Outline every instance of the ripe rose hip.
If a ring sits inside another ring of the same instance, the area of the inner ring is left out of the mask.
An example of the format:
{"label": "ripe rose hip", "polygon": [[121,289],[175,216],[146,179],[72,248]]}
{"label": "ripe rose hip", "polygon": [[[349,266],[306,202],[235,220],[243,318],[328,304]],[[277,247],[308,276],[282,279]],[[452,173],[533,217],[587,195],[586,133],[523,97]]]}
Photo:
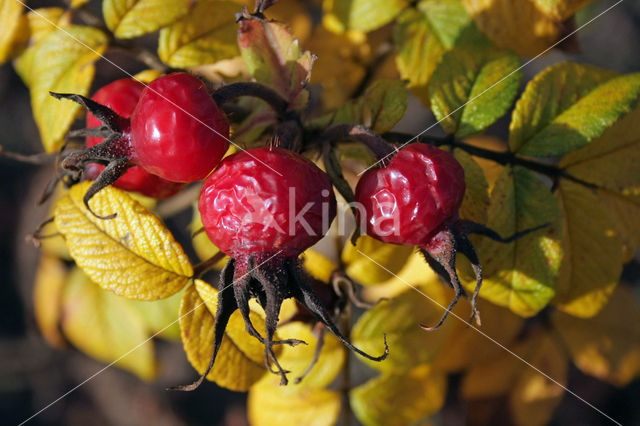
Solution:
{"label": "ripe rose hip", "polygon": [[322,237],[336,214],[336,202],[328,176],[309,160],[293,152],[278,148],[258,148],[240,152],[226,158],[204,182],[199,201],[199,208],[205,230],[210,239],[220,250],[233,257],[239,258],[249,254],[266,258],[278,252],[284,257],[296,257]]}
{"label": "ripe rose hip", "polygon": [[[92,98],[95,101],[110,108],[123,118],[129,118],[134,110],[145,87],[141,82],[128,78],[114,81],[98,90]],[[153,198],[162,199],[170,197],[185,186],[181,183],[171,182],[149,173],[139,166],[132,166],[113,185],[117,187],[129,191],[134,191]],[[85,177],[92,180],[97,178],[105,167],[97,164],[88,164],[85,169]],[[100,127],[103,123],[88,111],[86,123],[88,128]],[[102,138],[92,137],[86,137],[86,148],[97,145],[102,142]]]}
{"label": "ripe rose hip", "polygon": [[205,178],[221,160],[229,146],[229,125],[226,117],[212,99],[203,83],[197,77],[184,73],[173,73],[155,80],[144,90],[131,117],[131,139],[133,151],[132,159],[151,173],[176,182],[194,182]]}
{"label": "ripe rose hip", "polygon": [[468,235],[474,233],[480,234],[501,242],[510,242],[545,225],[520,232],[508,238],[504,238],[484,225],[458,218],[458,213],[465,191],[465,177],[463,168],[451,154],[433,146],[415,142],[399,150],[386,165],[366,172],[358,183],[355,198],[364,208],[360,213],[360,219],[368,234],[384,242],[397,244],[418,246],[433,270],[455,290],[455,296],[438,323],[433,326],[421,326],[428,330],[434,330],[442,324],[461,296],[467,296],[463,289],[456,271],[456,254],[458,250],[469,259],[476,276],[476,286],[470,301],[472,310],[470,322],[474,319],[480,324],[480,319],[477,310],[477,298],[482,282],[482,267]]}
{"label": "ripe rose hip", "polygon": [[[300,155],[284,149],[264,147],[247,150],[225,158],[218,167],[204,182],[199,201],[199,208],[205,231],[214,244],[231,257],[221,274],[214,331],[214,349],[208,368],[194,384],[175,388],[181,390],[191,390],[199,386],[212,368],[230,316],[237,308],[241,312],[248,333],[264,343],[266,364],[269,371],[281,375],[281,384],[288,384],[286,372],[279,364],[273,349],[274,344],[296,345],[303,342],[296,339],[273,341],[281,305],[284,299],[293,297],[341,340],[349,348],[367,358],[379,361],[387,357],[388,349],[382,356],[373,357],[354,347],[342,334],[304,275],[297,258],[300,254],[323,236],[336,214],[336,202],[328,176],[314,164]],[[256,298],[265,310],[266,336],[262,336],[254,327],[249,316],[249,300],[252,296]]]}
{"label": "ripe rose hip", "polygon": [[422,245],[436,229],[447,220],[456,217],[465,192],[464,170],[451,154],[431,145],[415,143],[400,150],[384,168],[371,169],[364,173],[357,185],[355,196],[357,201],[364,207],[367,233],[384,242],[409,245]]}
{"label": "ripe rose hip", "polygon": [[130,168],[136,165],[141,166],[146,171],[172,182],[185,183],[197,181],[205,178],[219,162],[228,148],[229,125],[224,114],[209,95],[203,83],[195,77],[185,73],[172,73],[154,80],[143,90],[130,118],[120,114],[112,108],[80,95],[51,93],[55,98],[72,100],[82,105],[100,121],[102,126],[76,131],[76,135],[105,138],[103,142],[89,147],[84,151],[70,154],[61,163],[67,184],[79,181],[85,166],[91,163],[97,163],[106,166],[86,193],[83,200],[88,209],[92,211],[88,204],[90,198],[101,189],[113,183]]}

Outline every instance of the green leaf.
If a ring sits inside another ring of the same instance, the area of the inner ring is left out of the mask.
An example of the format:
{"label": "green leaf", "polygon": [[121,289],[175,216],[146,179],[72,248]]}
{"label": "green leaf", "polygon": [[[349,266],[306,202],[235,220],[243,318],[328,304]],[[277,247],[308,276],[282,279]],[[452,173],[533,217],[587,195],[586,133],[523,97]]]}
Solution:
{"label": "green leaf", "polygon": [[547,68],[528,83],[513,112],[510,127],[509,147],[514,152],[519,152],[547,127],[551,125],[556,118],[594,90],[598,86],[614,77],[615,73],[591,66],[568,62],[564,62]]}
{"label": "green leaf", "polygon": [[[406,283],[416,286],[416,282],[412,280],[406,280],[404,285],[408,290],[391,300],[382,300],[374,307],[363,314],[353,328],[351,337],[354,345],[370,354],[378,354],[384,351],[383,334],[386,334],[389,348],[389,357],[383,362],[375,362],[360,358],[364,363],[378,371],[387,372],[409,369],[417,365],[428,364],[432,362],[439,349],[453,328],[453,321],[446,322],[437,333],[426,333],[417,324],[424,324],[429,325],[438,322],[444,311],[443,306],[447,306],[449,293],[438,280],[433,280],[428,287],[423,286],[419,289],[429,296],[432,300],[411,289]],[[429,275],[427,263],[423,262],[422,275]],[[371,268],[378,267],[375,263],[371,262]],[[434,300],[441,305],[437,305]]]}
{"label": "green leaf", "polygon": [[473,23],[471,17],[467,12],[460,0],[423,0],[418,3],[418,9],[424,16],[432,33],[446,49],[450,49],[454,47],[458,38],[465,28]]}
{"label": "green leaf", "polygon": [[154,300],[169,297],[184,288],[192,279],[193,269],[181,246],[176,242],[170,232],[157,217],[123,191],[110,186],[99,191],[90,201],[90,205],[94,212],[104,216],[116,213],[116,218],[104,220],[95,216],[83,204],[83,198],[91,182],[83,182],[72,187],[68,194],[58,201],[55,211],[55,224],[65,239],[71,255],[78,265],[99,285],[120,295],[137,300]]}
{"label": "green leaf", "polygon": [[155,374],[154,347],[144,323],[139,316],[124,299],[102,289],[91,281],[80,269],[76,268],[70,276],[63,293],[63,303],[62,328],[65,335],[73,345],[92,357],[107,363],[118,360],[116,365],[128,370],[147,380],[151,379]]}
{"label": "green leaf", "polygon": [[466,188],[463,200],[459,212],[461,218],[474,221],[480,223],[486,223],[487,219],[487,211],[490,203],[489,190],[489,186],[484,171],[473,158],[471,155],[460,149],[456,149],[452,152],[456,159],[462,166],[465,172],[465,182]]}
{"label": "green leaf", "polygon": [[520,61],[515,54],[505,51],[497,51],[472,44],[465,45],[445,53],[433,74],[429,87],[431,107],[435,116],[446,131],[458,137],[464,137],[481,131],[493,123],[509,109],[516,94],[521,80],[521,73],[518,69]]}
{"label": "green leaf", "polygon": [[35,120],[38,126],[44,147],[47,152],[54,152],[62,146],[64,136],[82,107],[74,102],[58,100],[50,96],[49,92],[88,94],[95,72],[93,63],[100,58],[107,46],[107,36],[96,28],[71,25],[67,27],[50,32],[32,48],[27,50],[24,55],[20,57],[16,66],[20,75],[30,88],[31,104]]}
{"label": "green leaf", "polygon": [[564,212],[563,241],[563,260],[558,279],[557,294],[554,303],[563,311],[579,317],[590,317],[596,315],[606,303],[618,282],[622,271],[621,242],[613,224],[611,216],[606,205],[602,203],[594,191],[582,185],[563,179],[560,183],[557,197]]}
{"label": "green leaf", "polygon": [[368,32],[381,27],[392,21],[398,13],[404,9],[407,5],[407,0],[324,0],[322,5],[324,14],[323,17],[323,23],[329,29],[337,33],[341,33],[347,30],[352,30]]}
{"label": "green leaf", "polygon": [[103,0],[102,9],[105,22],[108,28],[113,32],[116,37],[124,39],[140,36],[157,30],[163,27],[171,24],[188,13],[193,4],[192,0]]}
{"label": "green leaf", "polygon": [[356,416],[363,425],[405,425],[414,424],[439,411],[444,404],[447,388],[446,376],[440,373],[432,372],[430,366],[417,366],[407,371],[382,374],[353,389],[350,393],[350,402]]}
{"label": "green leaf", "polygon": [[308,100],[308,93],[305,88],[310,76],[311,68],[316,57],[309,52],[301,52],[299,42],[285,25],[277,22],[257,19],[244,19],[239,22],[238,35],[238,44],[243,58],[251,75],[258,81],[274,89],[285,99],[290,102],[290,109],[298,109],[304,107]]}
{"label": "green leaf", "polygon": [[525,155],[540,156],[555,156],[564,154],[587,145],[596,138],[602,135],[604,131],[622,117],[635,108],[640,97],[640,73],[614,78],[598,86],[554,118],[550,123],[522,145],[518,152]]}
{"label": "green leaf", "polygon": [[[504,244],[485,238],[479,238],[475,246],[484,270],[484,280],[480,295],[498,305],[507,307],[521,316],[532,316],[546,306],[555,294],[557,276],[561,261],[560,237],[561,233],[561,215],[557,202],[548,189],[538,177],[526,169],[517,167],[506,167],[495,184],[491,196],[487,225],[504,237],[547,223],[548,227],[528,234],[509,244]],[[465,286],[470,290],[475,289],[475,280],[465,280]]]}
{"label": "green leaf", "polygon": [[333,118],[329,125],[346,123],[353,124],[361,124],[371,129],[377,133],[384,133],[390,131],[397,122],[403,117],[408,105],[407,93],[404,83],[398,80],[380,80],[372,84],[365,92],[363,96],[348,102],[334,113]]}
{"label": "green leaf", "polygon": [[180,68],[188,68],[206,64],[211,64],[223,59],[231,58],[239,54],[237,43],[235,15],[239,8],[238,4],[230,1],[208,0],[200,0],[192,10],[183,18],[160,31],[158,51],[161,60],[173,67]]}

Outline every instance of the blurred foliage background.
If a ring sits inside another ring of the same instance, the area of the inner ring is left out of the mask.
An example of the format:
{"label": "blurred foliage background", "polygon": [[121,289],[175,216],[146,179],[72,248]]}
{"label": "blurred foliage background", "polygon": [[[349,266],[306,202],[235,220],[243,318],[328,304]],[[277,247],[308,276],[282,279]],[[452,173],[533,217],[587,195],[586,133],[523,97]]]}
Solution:
{"label": "blurred foliage background", "polygon": [[[30,424],[53,425],[149,425],[238,425],[247,424],[246,395],[225,390],[208,381],[194,393],[166,392],[166,387],[191,381],[194,374],[179,343],[156,342],[160,375],[152,382],[146,382],[119,368],[109,368],[101,372],[105,365],[68,346],[66,350],[53,348],[44,341],[36,326],[33,313],[33,282],[40,252],[24,239],[48,216],[49,205],[37,206],[34,202],[54,172],[51,168],[29,165],[0,158],[0,269],[3,279],[0,288],[0,415],[4,424],[17,424],[78,385],[83,385],[32,420]],[[627,0],[584,28],[563,50],[557,48],[523,68],[525,82],[550,65],[565,60],[583,62],[624,73],[640,70],[640,2]],[[8,62],[0,67],[0,143],[6,150],[28,154],[41,152],[41,141],[33,118],[28,91]],[[618,388],[583,374],[571,365],[569,372],[569,388],[624,424],[640,424],[640,381],[636,379],[624,388]],[[451,378],[443,409],[432,419],[435,424],[509,424],[506,400],[463,402],[460,397],[461,377],[454,374]],[[573,396],[566,394],[550,423],[565,425],[592,425],[609,423],[606,419]],[[403,132],[416,133],[436,122],[431,113],[416,97],[410,97],[408,113],[395,129]],[[341,60],[325,38],[308,39],[300,35],[311,31],[302,25],[294,29],[303,42],[303,48],[311,50],[327,62]],[[188,211],[170,217],[167,221],[179,241],[188,242],[191,215]],[[636,298],[640,296],[640,261],[638,254],[623,270],[622,281],[631,284]],[[123,76],[121,71],[100,60],[92,90]],[[600,0],[582,9],[575,18],[577,27],[616,2],[611,0]],[[105,56],[133,74],[143,69],[142,65],[115,51],[109,51]],[[509,119],[509,113],[489,129],[491,134],[507,140]],[[365,367],[359,365],[353,373],[355,383],[362,383],[373,374]],[[30,7],[66,6],[63,1],[35,1],[28,2]],[[143,37],[143,42],[155,45],[154,35]],[[339,92],[344,89],[337,84],[324,90]],[[100,14],[99,5],[92,4],[95,13]],[[467,412],[474,412],[474,417],[466,417]],[[318,2],[308,1],[316,8]]]}

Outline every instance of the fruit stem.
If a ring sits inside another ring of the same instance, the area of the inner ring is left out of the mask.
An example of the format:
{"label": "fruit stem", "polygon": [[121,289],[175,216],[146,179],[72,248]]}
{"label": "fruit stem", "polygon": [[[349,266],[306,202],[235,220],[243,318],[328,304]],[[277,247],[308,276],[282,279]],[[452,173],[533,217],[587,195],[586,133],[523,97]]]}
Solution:
{"label": "fruit stem", "polygon": [[280,117],[285,117],[287,114],[288,102],[273,90],[259,83],[251,82],[236,82],[220,87],[211,94],[217,105],[220,106],[239,97],[248,96],[259,98],[269,104]]}
{"label": "fruit stem", "polygon": [[[548,176],[555,181],[560,178],[564,178],[585,186],[592,188],[597,188],[597,185],[584,181],[573,176],[564,169],[555,165],[542,163],[537,161],[526,159],[508,151],[496,151],[487,149],[466,143],[450,136],[443,137],[427,136],[421,136],[413,139],[417,142],[428,143],[437,146],[449,146],[453,148],[458,148],[474,156],[490,160],[502,165],[506,165],[521,166],[541,174]],[[384,138],[396,142],[404,143],[412,139],[411,135],[394,132],[383,134]]]}
{"label": "fruit stem", "polygon": [[338,141],[347,141],[349,140],[363,143],[367,148],[373,152],[377,159],[389,159],[394,154],[395,150],[392,146],[381,137],[369,129],[361,125],[345,124],[338,124],[327,129],[321,136],[321,140],[332,143]]}

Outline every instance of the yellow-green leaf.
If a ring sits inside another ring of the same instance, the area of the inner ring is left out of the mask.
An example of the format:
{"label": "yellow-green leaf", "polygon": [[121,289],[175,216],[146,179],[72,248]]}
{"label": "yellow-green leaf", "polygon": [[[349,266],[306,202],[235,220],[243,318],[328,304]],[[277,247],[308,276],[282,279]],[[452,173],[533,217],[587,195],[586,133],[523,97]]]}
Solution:
{"label": "yellow-green leaf", "polygon": [[565,111],[589,94],[598,86],[614,77],[616,73],[587,65],[569,62],[563,62],[547,68],[528,83],[513,112],[510,127],[509,147],[514,152],[518,152]]}
{"label": "yellow-green leaf", "polygon": [[627,262],[633,257],[640,242],[640,222],[636,219],[640,213],[640,168],[636,167],[640,159],[640,107],[636,109],[607,129],[602,136],[583,148],[568,154],[562,159],[560,166],[566,168],[569,174],[599,187],[598,194],[601,204],[607,207],[614,218],[613,223],[623,244],[623,261]]}
{"label": "yellow-green leaf", "polygon": [[431,30],[445,48],[450,49],[454,47],[459,37],[466,28],[470,25],[472,21],[461,0],[423,0],[418,3],[417,8],[424,15]]}
{"label": "yellow-green leaf", "polygon": [[[432,300],[414,290],[409,290],[390,300],[382,300],[373,308],[365,312],[359,319],[352,331],[352,343],[369,354],[378,355],[384,351],[383,334],[386,333],[389,349],[389,357],[383,362],[375,362],[362,359],[366,364],[375,369],[384,372],[389,372],[411,368],[418,365],[431,363],[442,343],[453,328],[453,319],[445,323],[437,332],[429,333],[420,328],[419,324],[431,325],[437,323],[444,312],[444,306],[448,305],[450,294],[440,282],[434,280],[428,288],[420,287],[420,291],[428,295]],[[425,274],[427,267],[425,263]],[[442,306],[437,305],[434,300]]]}
{"label": "yellow-green leaf", "polygon": [[67,27],[50,32],[31,49],[27,50],[17,65],[20,74],[29,86],[34,117],[39,129],[44,147],[47,152],[53,152],[60,148],[63,142],[64,135],[80,110],[80,105],[70,101],[61,101],[50,96],[49,91],[87,95],[94,77],[95,69],[93,64],[107,47],[107,36],[96,28],[71,25]]}
{"label": "yellow-green leaf", "polygon": [[[238,310],[230,318],[214,367],[208,375],[207,379],[215,382],[219,385],[235,391],[246,391],[267,372],[264,361],[264,346],[255,338],[246,333],[244,322]],[[180,309],[180,326],[183,345],[189,361],[199,374],[204,373],[213,352],[213,343],[215,319],[215,313],[217,309],[217,290],[201,280],[196,280],[194,285],[188,287],[184,294]],[[264,315],[252,309],[251,315],[252,323],[259,332],[264,336]]]}
{"label": "yellow-green leaf", "polygon": [[155,376],[155,365],[153,344],[141,319],[125,300],[97,286],[79,269],[74,269],[63,292],[63,310],[62,327],[65,335],[73,345],[89,355],[104,362],[112,362],[117,360],[116,365],[128,370],[147,380]]}
{"label": "yellow-green leaf", "polygon": [[[517,314],[524,316],[532,316],[546,306],[555,294],[557,276],[561,261],[560,237],[561,233],[561,216],[557,202],[548,189],[533,173],[517,165],[515,168],[506,167],[493,188],[488,215],[488,226],[496,231],[504,237],[547,223],[548,227],[526,235],[512,243],[504,244],[482,237],[475,246],[484,269],[484,281],[480,295],[501,306],[507,307]],[[472,291],[475,286],[475,280],[465,280],[466,287]]]}
{"label": "yellow-green leaf", "polygon": [[[349,276],[360,284],[365,285],[376,285],[391,278],[391,274],[397,274],[404,266],[407,262],[409,257],[413,251],[413,247],[384,243],[367,235],[363,235],[358,238],[355,246],[350,243],[345,244],[342,254],[342,260],[346,267],[346,271]],[[386,270],[376,265],[373,261],[380,263]]]}
{"label": "yellow-green leaf", "polygon": [[191,279],[193,268],[181,247],[157,217],[148,211],[125,192],[112,187],[107,187],[96,194],[90,201],[90,205],[94,212],[103,216],[118,214],[114,219],[99,219],[87,210],[82,200],[91,182],[85,182],[73,186],[67,195],[61,198],[55,209],[55,222],[59,231],[65,238],[71,255],[78,265],[97,283],[102,287],[129,298],[141,300],[155,300],[173,295],[185,286]]}
{"label": "yellow-green leaf", "polygon": [[368,32],[377,29],[390,22],[394,19],[396,15],[406,7],[408,2],[405,0],[324,0],[322,5],[323,7],[323,23],[329,29],[337,33],[341,33],[347,30],[352,30]]}
{"label": "yellow-green leaf", "polygon": [[618,386],[625,386],[640,375],[640,308],[637,301],[637,297],[629,287],[621,284],[612,295],[608,303],[597,316],[587,319],[576,318],[561,312],[553,312],[552,319],[554,326],[558,330],[570,352],[574,363],[585,373]]}
{"label": "yellow-green leaf", "polygon": [[563,249],[563,259],[557,286],[557,295],[553,302],[564,312],[581,317],[590,317],[598,313],[607,302],[619,279],[622,271],[621,242],[617,233],[607,206],[601,203],[595,191],[582,185],[562,179],[557,195],[564,214],[563,235],[562,243]]}
{"label": "yellow-green leaf", "polygon": [[180,340],[180,328],[178,318],[180,305],[183,293],[179,292],[165,299],[153,301],[149,301],[127,300],[127,301],[139,315],[149,333],[154,335],[158,332],[160,336],[169,340]]}
{"label": "yellow-green leaf", "polygon": [[511,49],[524,56],[534,56],[540,54],[557,40],[560,34],[560,27],[556,21],[543,13],[531,0],[516,1],[512,0],[463,0],[464,5],[473,18],[477,26],[495,43],[501,47]]}
{"label": "yellow-green leaf", "polygon": [[564,154],[587,145],[596,138],[602,135],[605,130],[636,107],[640,98],[640,73],[637,73],[614,78],[600,85],[554,118],[549,124],[538,132],[519,149],[519,153],[526,155],[543,156],[554,156]]}
{"label": "yellow-green leaf", "polygon": [[[341,342],[327,330],[325,334],[323,347],[317,362],[306,376],[299,382],[286,387],[285,394],[298,394],[302,388],[323,388],[331,384],[342,369],[345,357],[345,349]],[[305,341],[307,345],[302,344],[294,347],[290,346],[284,346],[278,360],[285,370],[290,371],[289,376],[292,380],[300,377],[311,363],[317,346],[317,338],[309,325],[299,322],[291,322],[278,326],[278,333],[281,339],[299,339]],[[267,374],[259,381],[258,386],[270,385],[274,388],[279,388],[280,377],[273,374]]]}
{"label": "yellow-green leaf", "polygon": [[140,36],[157,30],[163,27],[171,24],[188,13],[193,4],[192,0],[103,0],[102,9],[105,22],[108,28],[113,32],[116,37],[124,39]]}
{"label": "yellow-green leaf", "polygon": [[396,80],[379,80],[372,84],[366,91],[363,96],[348,102],[335,112],[329,125],[345,123],[356,124],[361,124],[371,129],[377,133],[384,133],[390,131],[397,122],[404,116],[408,103],[406,88],[403,82]]}
{"label": "yellow-green leaf", "polygon": [[309,79],[311,68],[316,57],[309,52],[302,52],[298,41],[288,28],[282,23],[257,19],[246,19],[239,22],[238,37],[238,43],[240,51],[250,73],[258,82],[268,85],[290,102],[290,108],[301,108],[306,105],[308,98],[308,91],[304,88]]}
{"label": "yellow-green leaf", "polygon": [[592,2],[594,0],[534,0],[535,3],[540,10],[547,15],[558,21],[562,21],[569,18],[577,11],[587,4]]}
{"label": "yellow-green leaf", "polygon": [[444,404],[447,386],[446,376],[441,373],[431,371],[430,366],[417,366],[407,371],[386,373],[379,376],[353,389],[350,393],[351,406],[358,420],[365,425],[395,425],[399,426],[413,424],[439,411]]}
{"label": "yellow-green leaf", "polygon": [[397,51],[396,64],[401,77],[408,81],[408,87],[423,103],[428,104],[429,100],[428,91],[428,84],[441,56],[445,49],[439,40],[431,31],[426,17],[417,10],[411,8],[402,12],[397,19],[393,35],[394,45]]}
{"label": "yellow-green leaf", "polygon": [[490,360],[475,364],[464,377],[462,387],[463,398],[471,400],[508,395],[509,407],[516,424],[529,425],[546,425],[563,395],[568,373],[568,360],[563,349],[550,334],[537,330],[510,349],[527,362],[557,381],[560,385],[553,382],[512,354],[504,351]]}
{"label": "yellow-green leaf", "polygon": [[461,218],[474,221],[480,223],[486,223],[487,219],[487,212],[489,204],[489,186],[484,172],[471,155],[457,148],[453,153],[454,156],[462,166],[465,172],[465,180],[466,188],[464,197],[459,212]]}
{"label": "yellow-green leaf", "polygon": [[294,385],[274,387],[269,385],[256,385],[250,389],[247,401],[249,421],[252,426],[279,426],[293,424],[313,426],[330,426],[336,424],[340,411],[341,402],[339,392],[328,390],[304,387],[291,389]]}
{"label": "yellow-green leaf", "polygon": [[40,331],[47,342],[53,346],[62,348],[66,346],[65,341],[60,331],[60,322],[62,315],[61,309],[62,305],[62,293],[68,274],[68,272],[63,262],[53,256],[43,255],[40,260],[36,274],[33,292],[34,313],[37,324]]}
{"label": "yellow-green leaf", "polygon": [[236,32],[235,13],[239,11],[238,4],[230,1],[208,0],[200,0],[189,13],[178,21],[160,31],[158,53],[162,61],[173,67],[187,68],[207,64],[211,64],[223,59],[231,58],[239,54],[236,39]]}
{"label": "yellow-green leaf", "polygon": [[481,131],[490,125],[503,115],[511,105],[518,89],[522,73],[518,70],[519,58],[511,52],[490,50],[481,44],[470,43],[445,53],[434,72],[429,85],[431,108],[435,116],[446,131],[461,138]]}
{"label": "yellow-green leaf", "polygon": [[20,44],[25,41],[24,32],[27,26],[23,13],[24,7],[23,3],[15,0],[0,0],[0,28],[3,28],[0,32],[0,65],[11,58],[15,53],[16,44]]}

